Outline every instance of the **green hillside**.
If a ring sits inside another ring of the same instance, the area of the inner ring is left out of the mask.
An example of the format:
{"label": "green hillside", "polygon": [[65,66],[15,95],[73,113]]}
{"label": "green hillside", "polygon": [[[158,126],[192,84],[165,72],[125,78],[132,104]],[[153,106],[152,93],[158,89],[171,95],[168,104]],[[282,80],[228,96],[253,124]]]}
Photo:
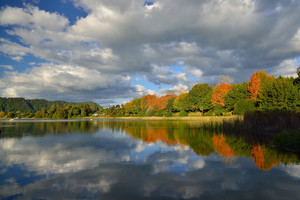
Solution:
{"label": "green hillside", "polygon": [[101,106],[91,101],[85,102],[75,102],[55,101],[48,101],[44,99],[27,99],[20,97],[14,98],[10,98],[0,97],[0,111],[8,112],[12,112],[21,111],[22,113],[31,112],[36,112],[40,110],[44,107],[48,110],[52,105],[57,105],[61,106],[65,105],[78,106],[79,104],[83,105],[87,105],[94,110],[97,110],[102,108]]}

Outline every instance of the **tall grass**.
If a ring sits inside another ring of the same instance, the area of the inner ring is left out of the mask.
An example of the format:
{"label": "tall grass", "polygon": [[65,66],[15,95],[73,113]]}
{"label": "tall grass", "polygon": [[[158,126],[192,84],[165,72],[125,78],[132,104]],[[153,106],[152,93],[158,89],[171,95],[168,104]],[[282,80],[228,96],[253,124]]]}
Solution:
{"label": "tall grass", "polygon": [[291,130],[295,130],[300,129],[300,112],[296,112],[284,111],[272,110],[274,111],[256,111],[248,113],[244,115],[244,122],[245,126],[253,129],[260,130],[270,131]]}
{"label": "tall grass", "polygon": [[255,111],[247,113],[243,116],[238,117],[222,118],[216,118],[215,121],[212,117],[209,121],[201,123],[199,128],[207,130],[216,131],[220,131],[230,133],[239,133],[244,132],[251,133],[264,134],[277,133],[284,130],[300,130],[300,112],[278,111]]}

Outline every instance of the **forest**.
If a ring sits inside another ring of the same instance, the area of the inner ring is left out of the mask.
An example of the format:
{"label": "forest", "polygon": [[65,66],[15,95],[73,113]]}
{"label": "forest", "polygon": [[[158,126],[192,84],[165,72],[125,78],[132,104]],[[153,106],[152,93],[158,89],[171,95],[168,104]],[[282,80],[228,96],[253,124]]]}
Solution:
{"label": "forest", "polygon": [[97,104],[92,102],[74,103],[59,101],[50,101],[39,99],[27,100],[23,98],[0,98],[0,118],[12,118],[16,117],[23,118],[40,118],[67,119],[91,116],[95,114],[102,117],[123,117],[130,116],[143,117],[148,116],[168,117],[177,116],[182,117],[195,114],[206,116],[217,116],[240,115],[253,111],[274,111],[297,112],[300,110],[300,66],[297,70],[298,78],[280,76],[276,78],[272,75],[268,75],[263,71],[258,71],[252,74],[249,82],[237,83],[230,84],[225,82],[213,86],[205,83],[195,85],[188,92],[177,95],[171,92],[165,96],[147,95],[140,98],[134,99],[124,105],[115,105],[104,109]]}

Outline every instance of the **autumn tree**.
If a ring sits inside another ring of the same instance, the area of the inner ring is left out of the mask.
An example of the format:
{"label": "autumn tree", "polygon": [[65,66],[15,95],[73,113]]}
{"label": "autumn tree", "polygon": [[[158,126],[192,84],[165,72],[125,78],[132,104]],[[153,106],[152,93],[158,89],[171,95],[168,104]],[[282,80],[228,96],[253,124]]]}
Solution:
{"label": "autumn tree", "polygon": [[225,105],[225,97],[228,92],[232,89],[232,86],[226,83],[222,83],[224,84],[219,84],[213,89],[211,101],[213,106],[219,105],[224,107]]}
{"label": "autumn tree", "polygon": [[141,99],[141,106],[140,106],[143,111],[147,110],[147,109],[153,105],[157,97],[155,95],[151,95],[150,94],[143,96]]}
{"label": "autumn tree", "polygon": [[160,110],[165,110],[167,107],[169,100],[174,98],[177,96],[173,95],[166,95],[159,98],[156,98],[152,105],[153,109],[157,111]]}
{"label": "autumn tree", "polygon": [[129,102],[125,105],[125,112],[131,114],[136,114],[141,111],[141,98],[137,99],[135,99]]}
{"label": "autumn tree", "polygon": [[226,157],[230,157],[234,155],[234,152],[228,144],[227,144],[225,135],[224,134],[218,135],[214,134],[212,138],[213,144],[216,152],[220,155]]}
{"label": "autumn tree", "polygon": [[249,83],[248,90],[250,99],[257,101],[260,99],[262,87],[266,82],[271,80],[275,77],[267,75],[262,69],[262,71],[258,71],[251,76]]}
{"label": "autumn tree", "polygon": [[174,110],[177,111],[188,111],[189,109],[189,104],[188,93],[183,93],[179,95],[174,99],[173,106]]}
{"label": "autumn tree", "polygon": [[0,118],[4,118],[5,116],[5,112],[1,111],[0,114]]}

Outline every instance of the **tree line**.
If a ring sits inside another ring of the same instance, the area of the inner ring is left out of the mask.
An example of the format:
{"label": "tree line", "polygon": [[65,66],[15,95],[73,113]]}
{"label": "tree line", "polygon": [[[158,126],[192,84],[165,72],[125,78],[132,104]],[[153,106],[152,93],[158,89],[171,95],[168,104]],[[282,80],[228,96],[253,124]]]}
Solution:
{"label": "tree line", "polygon": [[4,98],[0,97],[0,118],[43,118],[62,119],[66,119],[73,118],[90,116],[94,113],[102,109],[102,107],[95,103],[90,101],[88,102],[74,103],[76,102],[54,101],[49,101],[42,99],[32,99],[27,100],[23,98]]}
{"label": "tree line", "polygon": [[103,110],[103,115],[108,116],[164,116],[169,117],[175,114],[178,116],[186,116],[192,112],[198,112],[203,115],[228,115],[235,114],[242,115],[250,111],[258,110],[265,111],[270,110],[299,111],[300,109],[300,66],[297,70],[298,78],[280,76],[276,78],[272,75],[267,75],[263,70],[253,73],[249,82],[237,83],[230,84],[226,83],[218,84],[213,87],[206,83],[194,85],[192,89],[185,93],[180,94],[177,96],[174,94],[169,94],[160,97],[148,94],[140,98],[134,99],[124,105],[117,105]]}

